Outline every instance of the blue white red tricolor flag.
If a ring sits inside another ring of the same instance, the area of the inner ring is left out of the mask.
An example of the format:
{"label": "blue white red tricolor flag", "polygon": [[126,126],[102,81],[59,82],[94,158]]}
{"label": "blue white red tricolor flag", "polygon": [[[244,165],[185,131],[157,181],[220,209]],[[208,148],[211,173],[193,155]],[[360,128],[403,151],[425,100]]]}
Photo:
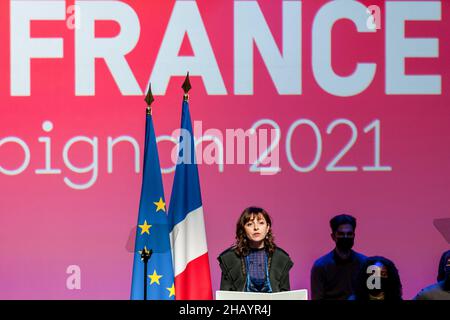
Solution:
{"label": "blue white red tricolor flag", "polygon": [[178,159],[173,185],[168,216],[172,224],[171,237],[171,243],[175,278],[176,300],[205,300],[212,299],[211,279],[207,245],[199,178],[195,155],[195,146],[188,101],[184,100],[182,107],[181,130]]}

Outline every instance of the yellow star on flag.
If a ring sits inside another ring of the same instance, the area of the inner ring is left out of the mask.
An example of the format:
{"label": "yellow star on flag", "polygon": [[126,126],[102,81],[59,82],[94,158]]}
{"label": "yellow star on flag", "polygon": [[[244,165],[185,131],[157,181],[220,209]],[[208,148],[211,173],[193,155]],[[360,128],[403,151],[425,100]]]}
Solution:
{"label": "yellow star on flag", "polygon": [[156,206],[156,212],[160,211],[161,210],[165,212],[166,212],[165,206],[165,202],[163,200],[161,196],[158,202],[153,202]]}
{"label": "yellow star on flag", "polygon": [[145,232],[146,233],[150,235],[150,231],[149,233],[150,227],[152,227],[152,225],[147,224],[146,220],[145,220],[143,225],[139,225],[139,228],[141,228],[141,234],[142,236]]}
{"label": "yellow star on flag", "polygon": [[174,283],[170,288],[166,288],[169,292],[169,298],[173,296],[175,296],[175,290]]}
{"label": "yellow star on flag", "polygon": [[148,275],[148,276],[151,280],[150,285],[154,283],[158,283],[156,284],[160,285],[159,279],[163,276],[161,275],[159,275],[155,272],[157,271],[155,269],[152,275]]}

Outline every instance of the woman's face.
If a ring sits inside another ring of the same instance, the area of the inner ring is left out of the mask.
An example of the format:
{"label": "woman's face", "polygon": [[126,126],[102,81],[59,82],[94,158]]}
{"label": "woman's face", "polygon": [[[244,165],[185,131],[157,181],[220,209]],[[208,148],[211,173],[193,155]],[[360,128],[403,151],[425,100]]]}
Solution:
{"label": "woman's face", "polygon": [[252,247],[261,248],[264,246],[264,240],[266,236],[269,231],[270,227],[262,214],[258,213],[259,214],[253,214],[250,219],[245,225],[245,231],[248,239],[250,240]]}

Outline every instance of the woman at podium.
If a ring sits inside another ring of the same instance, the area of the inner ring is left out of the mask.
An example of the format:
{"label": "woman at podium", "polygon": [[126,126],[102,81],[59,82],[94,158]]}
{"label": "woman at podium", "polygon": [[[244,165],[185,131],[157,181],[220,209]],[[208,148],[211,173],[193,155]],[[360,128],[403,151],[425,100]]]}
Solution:
{"label": "woman at podium", "polygon": [[269,215],[264,209],[256,207],[249,207],[243,211],[237,222],[236,229],[236,244],[220,254],[218,259],[222,273],[221,279],[220,290],[233,291],[256,292],[263,292],[270,293],[290,290],[289,272],[293,265],[293,263],[286,252],[275,244],[272,232],[272,223]]}

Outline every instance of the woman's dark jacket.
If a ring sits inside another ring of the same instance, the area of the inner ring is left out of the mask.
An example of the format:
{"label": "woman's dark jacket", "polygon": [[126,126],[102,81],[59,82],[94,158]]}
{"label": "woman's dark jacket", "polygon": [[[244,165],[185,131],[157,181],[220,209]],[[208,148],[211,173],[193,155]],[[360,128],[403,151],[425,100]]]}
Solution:
{"label": "woman's dark jacket", "polygon": [[[245,262],[243,257],[238,256],[235,250],[235,247],[231,247],[220,254],[218,259],[222,272],[220,290],[231,291],[244,291],[246,280]],[[289,272],[293,265],[293,263],[287,253],[282,249],[277,246],[274,252],[271,256],[270,254],[268,261],[270,282],[273,292],[288,291],[290,290]]]}

